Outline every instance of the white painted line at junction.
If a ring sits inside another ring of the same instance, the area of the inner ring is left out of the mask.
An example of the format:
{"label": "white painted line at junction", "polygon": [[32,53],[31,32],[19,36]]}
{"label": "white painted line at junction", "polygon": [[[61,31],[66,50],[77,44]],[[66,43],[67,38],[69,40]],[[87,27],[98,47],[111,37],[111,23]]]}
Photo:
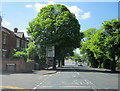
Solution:
{"label": "white painted line at junction", "polygon": [[41,85],[37,85],[37,87],[39,86]]}
{"label": "white painted line at junction", "polygon": [[40,85],[42,84],[41,82]]}
{"label": "white painted line at junction", "polygon": [[39,86],[39,88],[52,88],[56,87],[61,88],[92,88],[89,86]]}
{"label": "white painted line at junction", "polygon": [[78,72],[76,73],[79,75],[80,75]]}
{"label": "white painted line at junction", "polygon": [[[64,87],[71,87],[69,88],[73,87],[78,88],[84,87],[82,88],[89,87],[91,86],[63,86]],[[62,87],[62,86],[61,86],[61,87]]]}
{"label": "white painted line at junction", "polygon": [[42,79],[44,77],[42,76],[37,79]]}
{"label": "white painted line at junction", "polygon": [[46,76],[48,75],[43,75]]}
{"label": "white painted line at junction", "polygon": [[32,88],[35,89],[37,89],[37,87]]}

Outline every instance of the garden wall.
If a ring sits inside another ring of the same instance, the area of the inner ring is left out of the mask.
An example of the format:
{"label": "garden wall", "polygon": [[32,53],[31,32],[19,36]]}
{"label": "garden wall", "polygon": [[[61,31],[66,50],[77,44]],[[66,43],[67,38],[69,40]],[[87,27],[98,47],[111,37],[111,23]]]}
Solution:
{"label": "garden wall", "polygon": [[2,71],[15,72],[31,72],[34,68],[34,62],[27,62],[29,63],[26,62],[22,59],[5,59],[3,60],[2,61]]}

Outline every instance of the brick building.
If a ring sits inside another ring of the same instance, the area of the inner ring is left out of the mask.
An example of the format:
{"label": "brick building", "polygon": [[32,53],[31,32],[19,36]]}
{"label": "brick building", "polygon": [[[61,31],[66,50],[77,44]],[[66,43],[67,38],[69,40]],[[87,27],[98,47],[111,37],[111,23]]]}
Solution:
{"label": "brick building", "polygon": [[19,32],[17,28],[14,28],[14,31],[9,30],[11,29],[6,28],[1,25],[2,19],[0,16],[0,72],[1,70],[4,71],[21,72],[25,72],[32,71],[34,68],[34,61],[28,63],[23,60],[25,59],[12,59],[8,58],[12,55],[10,54],[13,53],[14,48],[15,49],[18,51],[24,51],[25,49],[26,47],[27,49],[27,44],[28,44],[30,39],[26,38],[25,37],[23,32]]}
{"label": "brick building", "polygon": [[2,55],[3,59],[8,57],[13,50],[15,49],[19,51],[24,51],[25,49],[26,47],[27,49],[27,45],[29,41],[24,37],[24,33],[22,32],[18,32],[18,29],[16,28],[14,28],[14,32],[4,27],[2,27]]}
{"label": "brick building", "polygon": [[3,58],[0,60],[7,58],[11,52],[15,49],[19,51],[24,51],[25,49],[26,47],[27,49],[27,45],[29,41],[26,39],[23,32],[19,32],[17,28],[14,28],[14,31],[9,30],[11,29],[6,28],[1,25],[2,21],[1,15],[0,17],[0,58]]}

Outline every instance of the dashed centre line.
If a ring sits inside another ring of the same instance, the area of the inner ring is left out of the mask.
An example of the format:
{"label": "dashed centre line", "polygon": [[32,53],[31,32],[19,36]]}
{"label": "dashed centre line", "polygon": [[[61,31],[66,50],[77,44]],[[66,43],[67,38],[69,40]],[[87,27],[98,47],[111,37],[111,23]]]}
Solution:
{"label": "dashed centre line", "polygon": [[[45,77],[47,78],[44,80],[32,89],[37,89],[37,88],[41,86],[39,85],[42,85],[45,81],[46,80],[50,77],[56,75],[54,74],[50,75],[45,75],[41,77],[37,78],[40,79],[44,77]],[[60,72],[55,73],[58,74],[62,72]],[[47,76],[48,77],[46,77],[46,76]]]}

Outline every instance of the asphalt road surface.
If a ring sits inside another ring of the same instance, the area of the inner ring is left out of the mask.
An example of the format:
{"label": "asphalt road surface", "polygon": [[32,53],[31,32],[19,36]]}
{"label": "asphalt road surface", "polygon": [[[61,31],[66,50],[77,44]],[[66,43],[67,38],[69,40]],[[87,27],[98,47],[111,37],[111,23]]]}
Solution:
{"label": "asphalt road surface", "polygon": [[100,71],[91,69],[86,66],[78,66],[73,63],[66,63],[68,64],[61,68],[56,69],[58,70],[46,70],[36,71],[32,73],[13,73],[15,74],[8,73],[1,75],[2,77],[2,88],[13,89],[118,89],[118,73],[113,73],[104,71]]}
{"label": "asphalt road surface", "polygon": [[86,67],[79,67],[72,65],[67,65],[60,69],[59,70],[57,73],[50,77],[49,77],[43,81],[36,85],[37,86],[32,89],[118,89],[118,74],[105,73],[100,71],[95,71],[91,70]]}

